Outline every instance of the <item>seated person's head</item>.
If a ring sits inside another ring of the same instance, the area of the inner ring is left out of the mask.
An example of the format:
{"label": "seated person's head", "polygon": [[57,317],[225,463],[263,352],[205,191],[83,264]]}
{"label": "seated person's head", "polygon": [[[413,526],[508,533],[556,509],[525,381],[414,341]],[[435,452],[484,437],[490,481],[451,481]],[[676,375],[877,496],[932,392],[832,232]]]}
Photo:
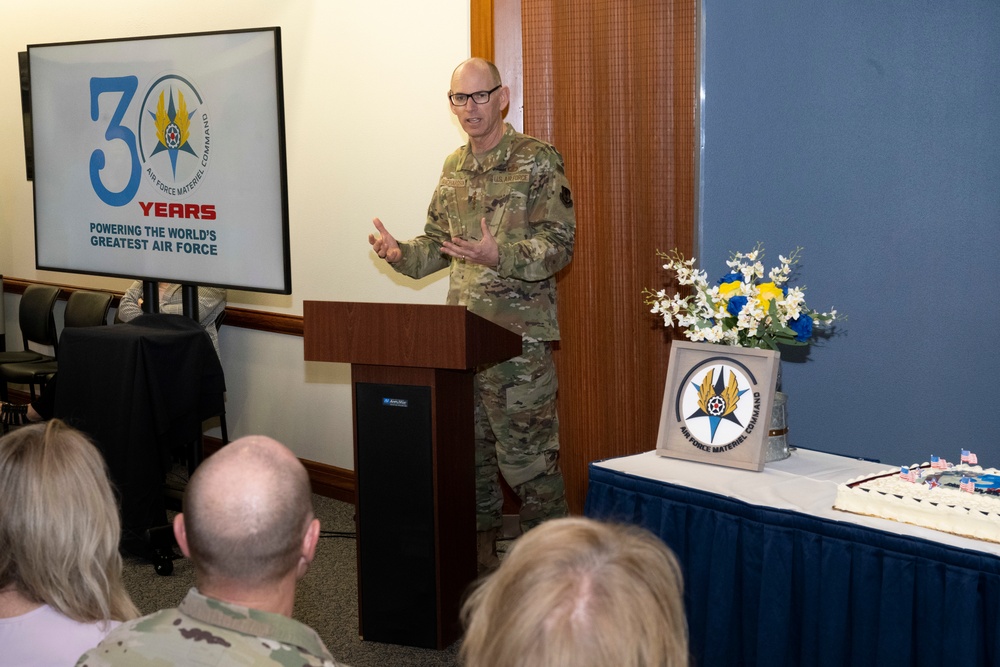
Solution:
{"label": "seated person's head", "polygon": [[120,523],[118,510],[101,454],[82,433],[55,419],[47,422],[21,427],[0,438],[0,588],[11,586],[32,602],[47,604],[64,615],[81,622],[131,619],[138,613],[121,584]]}
{"label": "seated person's head", "polygon": [[[311,490],[307,472],[292,452],[276,441],[263,436],[248,436],[230,443],[208,458],[199,466],[189,483],[184,498],[183,514],[175,522],[175,531],[182,531],[198,576],[200,589],[207,583],[260,587],[272,584],[294,572],[296,580],[306,572],[319,527],[313,515]],[[310,554],[303,560],[303,549]]]}
{"label": "seated person's head", "polygon": [[466,667],[679,667],[687,665],[687,633],[682,598],[682,576],[675,557],[662,541],[641,528],[574,517],[545,522],[518,539],[498,569],[476,587],[465,602],[462,616],[467,630],[459,653]]}

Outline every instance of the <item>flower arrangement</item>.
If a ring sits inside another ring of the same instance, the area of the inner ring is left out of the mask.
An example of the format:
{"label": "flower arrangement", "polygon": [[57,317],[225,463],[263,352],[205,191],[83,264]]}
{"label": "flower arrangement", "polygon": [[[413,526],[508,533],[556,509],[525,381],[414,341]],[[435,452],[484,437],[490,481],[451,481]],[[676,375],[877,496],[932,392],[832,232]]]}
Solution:
{"label": "flower arrangement", "polygon": [[689,340],[763,349],[778,350],[777,345],[802,346],[811,343],[815,328],[828,326],[835,321],[837,314],[832,308],[828,313],[811,310],[805,305],[804,288],[786,286],[799,259],[801,248],[797,248],[789,257],[779,256],[779,264],[768,272],[765,283],[763,262],[764,248],[759,242],[750,253],[734,253],[727,263],[730,271],[713,285],[709,285],[706,273],[694,268],[695,259],[687,259],[676,249],[669,253],[657,251],[657,256],[666,261],[662,268],[675,272],[679,285],[693,287],[691,295],[674,294],[669,297],[664,289],[654,291],[647,288],[643,293],[646,304],[652,306],[651,312],[663,317],[664,326],[681,328]]}

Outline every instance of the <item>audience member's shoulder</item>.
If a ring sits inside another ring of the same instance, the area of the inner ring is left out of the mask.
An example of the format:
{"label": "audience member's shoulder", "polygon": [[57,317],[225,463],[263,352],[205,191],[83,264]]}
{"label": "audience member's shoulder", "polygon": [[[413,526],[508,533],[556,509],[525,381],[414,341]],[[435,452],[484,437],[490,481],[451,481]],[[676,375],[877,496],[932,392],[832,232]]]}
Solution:
{"label": "audience member's shoulder", "polygon": [[77,667],[116,667],[140,664],[173,665],[202,664],[241,664],[261,667],[292,664],[303,667],[347,667],[335,660],[312,629],[288,618],[224,603],[197,595],[188,594],[180,608],[166,609],[123,624],[109,634],[100,644],[83,655],[77,663]]}
{"label": "audience member's shoulder", "polygon": [[148,615],[123,623],[109,633],[99,644],[82,655],[77,662],[77,667],[108,667],[112,665],[129,665],[140,663],[145,659],[160,658],[161,654],[156,642],[151,639],[158,634],[167,633],[177,629],[181,616],[176,608],[159,610]]}
{"label": "audience member's shoulder", "polygon": [[134,664],[137,658],[158,658],[158,650],[148,639],[157,633],[177,628],[180,623],[181,615],[175,607],[159,611],[121,624],[110,632],[99,644],[82,655],[77,662],[77,667],[103,667]]}

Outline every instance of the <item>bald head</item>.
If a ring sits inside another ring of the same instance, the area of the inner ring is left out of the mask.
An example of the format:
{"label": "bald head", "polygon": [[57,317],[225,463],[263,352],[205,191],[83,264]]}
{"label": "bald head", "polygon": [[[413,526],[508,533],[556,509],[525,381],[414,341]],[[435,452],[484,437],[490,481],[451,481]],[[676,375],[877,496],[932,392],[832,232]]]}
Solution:
{"label": "bald head", "polygon": [[301,552],[302,539],[313,516],[309,479],[305,469],[292,452],[279,442],[264,436],[248,436],[230,443],[202,463],[190,480],[184,498],[184,523],[191,556],[199,575],[256,585],[280,579],[296,568]]}
{"label": "bald head", "polygon": [[470,75],[474,74],[484,76],[490,83],[490,88],[501,84],[501,76],[499,71],[495,64],[488,60],[481,58],[470,58],[457,66],[453,72],[451,81],[453,90],[461,90],[455,88],[456,79],[459,79],[463,75]]}

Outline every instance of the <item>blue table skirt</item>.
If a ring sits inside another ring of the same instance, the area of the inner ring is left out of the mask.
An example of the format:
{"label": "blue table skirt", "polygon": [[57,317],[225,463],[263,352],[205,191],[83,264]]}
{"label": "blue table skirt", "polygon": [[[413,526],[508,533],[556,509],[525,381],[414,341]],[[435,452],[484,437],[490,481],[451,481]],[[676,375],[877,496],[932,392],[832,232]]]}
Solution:
{"label": "blue table skirt", "polygon": [[585,515],[638,524],[660,536],[675,552],[684,568],[686,605],[693,667],[734,666],[881,666],[1000,665],[1000,557],[784,510],[761,507],[711,493],[642,478],[591,465]]}

